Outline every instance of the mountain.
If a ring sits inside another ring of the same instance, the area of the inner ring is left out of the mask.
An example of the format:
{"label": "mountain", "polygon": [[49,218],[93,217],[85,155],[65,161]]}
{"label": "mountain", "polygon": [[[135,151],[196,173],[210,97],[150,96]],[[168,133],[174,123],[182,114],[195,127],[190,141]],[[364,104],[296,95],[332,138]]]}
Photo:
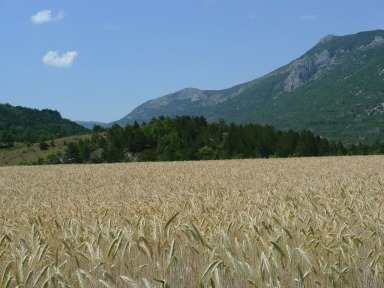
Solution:
{"label": "mountain", "polygon": [[0,146],[8,145],[15,141],[30,143],[57,138],[80,134],[89,131],[85,128],[67,119],[63,119],[58,111],[46,109],[39,110],[18,106],[12,106],[9,104],[0,104]]}
{"label": "mountain", "polygon": [[216,121],[223,118],[226,122],[271,124],[279,129],[310,129],[317,134],[335,140],[341,140],[347,143],[354,143],[360,141],[384,141],[384,123],[383,119],[384,105],[384,30],[376,30],[344,36],[329,35],[323,38],[311,49],[299,58],[284,66],[260,78],[224,90],[201,90],[194,88],[188,88],[147,102],[139,106],[126,116],[115,122],[121,125],[135,122],[150,121],[153,117],[185,115],[195,116],[202,115],[206,117],[208,121]]}
{"label": "mountain", "polygon": [[92,128],[96,125],[103,127],[108,127],[108,124],[107,123],[92,121],[76,121],[74,122],[88,129],[94,129]]}

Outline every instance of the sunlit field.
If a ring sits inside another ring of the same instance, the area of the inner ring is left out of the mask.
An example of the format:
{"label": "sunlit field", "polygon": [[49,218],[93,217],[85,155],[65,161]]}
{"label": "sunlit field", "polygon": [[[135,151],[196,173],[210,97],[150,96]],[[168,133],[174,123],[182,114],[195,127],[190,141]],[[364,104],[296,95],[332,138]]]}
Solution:
{"label": "sunlit field", "polygon": [[0,287],[127,287],[384,287],[384,157],[378,156],[344,157],[153,163],[17,167],[0,167]]}

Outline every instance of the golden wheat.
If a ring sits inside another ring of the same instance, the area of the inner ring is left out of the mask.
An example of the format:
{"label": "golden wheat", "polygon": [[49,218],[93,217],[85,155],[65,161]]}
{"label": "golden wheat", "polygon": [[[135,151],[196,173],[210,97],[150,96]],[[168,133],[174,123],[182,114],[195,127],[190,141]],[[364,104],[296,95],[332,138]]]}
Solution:
{"label": "golden wheat", "polygon": [[127,287],[384,287],[384,251],[383,247],[384,225],[384,157],[378,156],[346,157],[252,160],[84,165],[71,165],[0,168],[0,287]]}

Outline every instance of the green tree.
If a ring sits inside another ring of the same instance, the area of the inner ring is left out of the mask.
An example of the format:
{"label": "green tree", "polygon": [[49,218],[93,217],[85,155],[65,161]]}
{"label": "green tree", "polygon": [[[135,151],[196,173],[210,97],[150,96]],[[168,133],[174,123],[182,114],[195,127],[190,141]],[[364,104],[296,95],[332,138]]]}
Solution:
{"label": "green tree", "polygon": [[82,160],[83,160],[80,156],[80,149],[78,144],[73,142],[71,142],[67,144],[67,147],[64,154],[64,162],[67,163],[83,163]]}
{"label": "green tree", "polygon": [[203,146],[198,150],[197,155],[198,159],[203,160],[209,160],[216,159],[216,154],[215,150],[210,147],[206,146]]}
{"label": "green tree", "polygon": [[42,151],[43,150],[48,150],[49,146],[49,144],[42,140],[41,142],[40,140],[39,147]]}
{"label": "green tree", "polygon": [[2,144],[6,147],[13,147],[14,145],[15,138],[13,134],[11,132],[7,131],[2,131],[4,132],[0,133],[0,143],[4,143]]}

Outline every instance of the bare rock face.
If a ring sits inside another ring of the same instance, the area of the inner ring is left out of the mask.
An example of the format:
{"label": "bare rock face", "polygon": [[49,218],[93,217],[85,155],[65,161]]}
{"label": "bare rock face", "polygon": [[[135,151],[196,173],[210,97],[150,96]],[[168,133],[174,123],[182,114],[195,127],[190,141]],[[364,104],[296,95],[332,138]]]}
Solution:
{"label": "bare rock face", "polygon": [[307,56],[304,56],[304,57],[296,60],[291,63],[290,68],[290,73],[286,79],[284,83],[284,91],[289,92],[294,90],[302,85],[309,79],[311,75],[315,73],[315,65],[314,60]]}
{"label": "bare rock face", "polygon": [[375,36],[375,38],[370,44],[366,45],[364,45],[358,48],[359,50],[363,50],[363,51],[376,48],[384,45],[384,38],[380,36]]}
{"label": "bare rock face", "polygon": [[193,102],[206,99],[207,97],[201,90],[194,88],[186,88],[178,92],[178,94],[176,98],[178,100],[186,100],[190,99],[191,102]]}
{"label": "bare rock face", "polygon": [[284,91],[289,92],[294,90],[313,79],[317,79],[324,72],[329,69],[329,65],[332,61],[330,54],[327,50],[323,50],[320,54],[315,54],[314,56],[310,56],[306,55],[292,62],[289,67],[290,72],[284,83]]}

